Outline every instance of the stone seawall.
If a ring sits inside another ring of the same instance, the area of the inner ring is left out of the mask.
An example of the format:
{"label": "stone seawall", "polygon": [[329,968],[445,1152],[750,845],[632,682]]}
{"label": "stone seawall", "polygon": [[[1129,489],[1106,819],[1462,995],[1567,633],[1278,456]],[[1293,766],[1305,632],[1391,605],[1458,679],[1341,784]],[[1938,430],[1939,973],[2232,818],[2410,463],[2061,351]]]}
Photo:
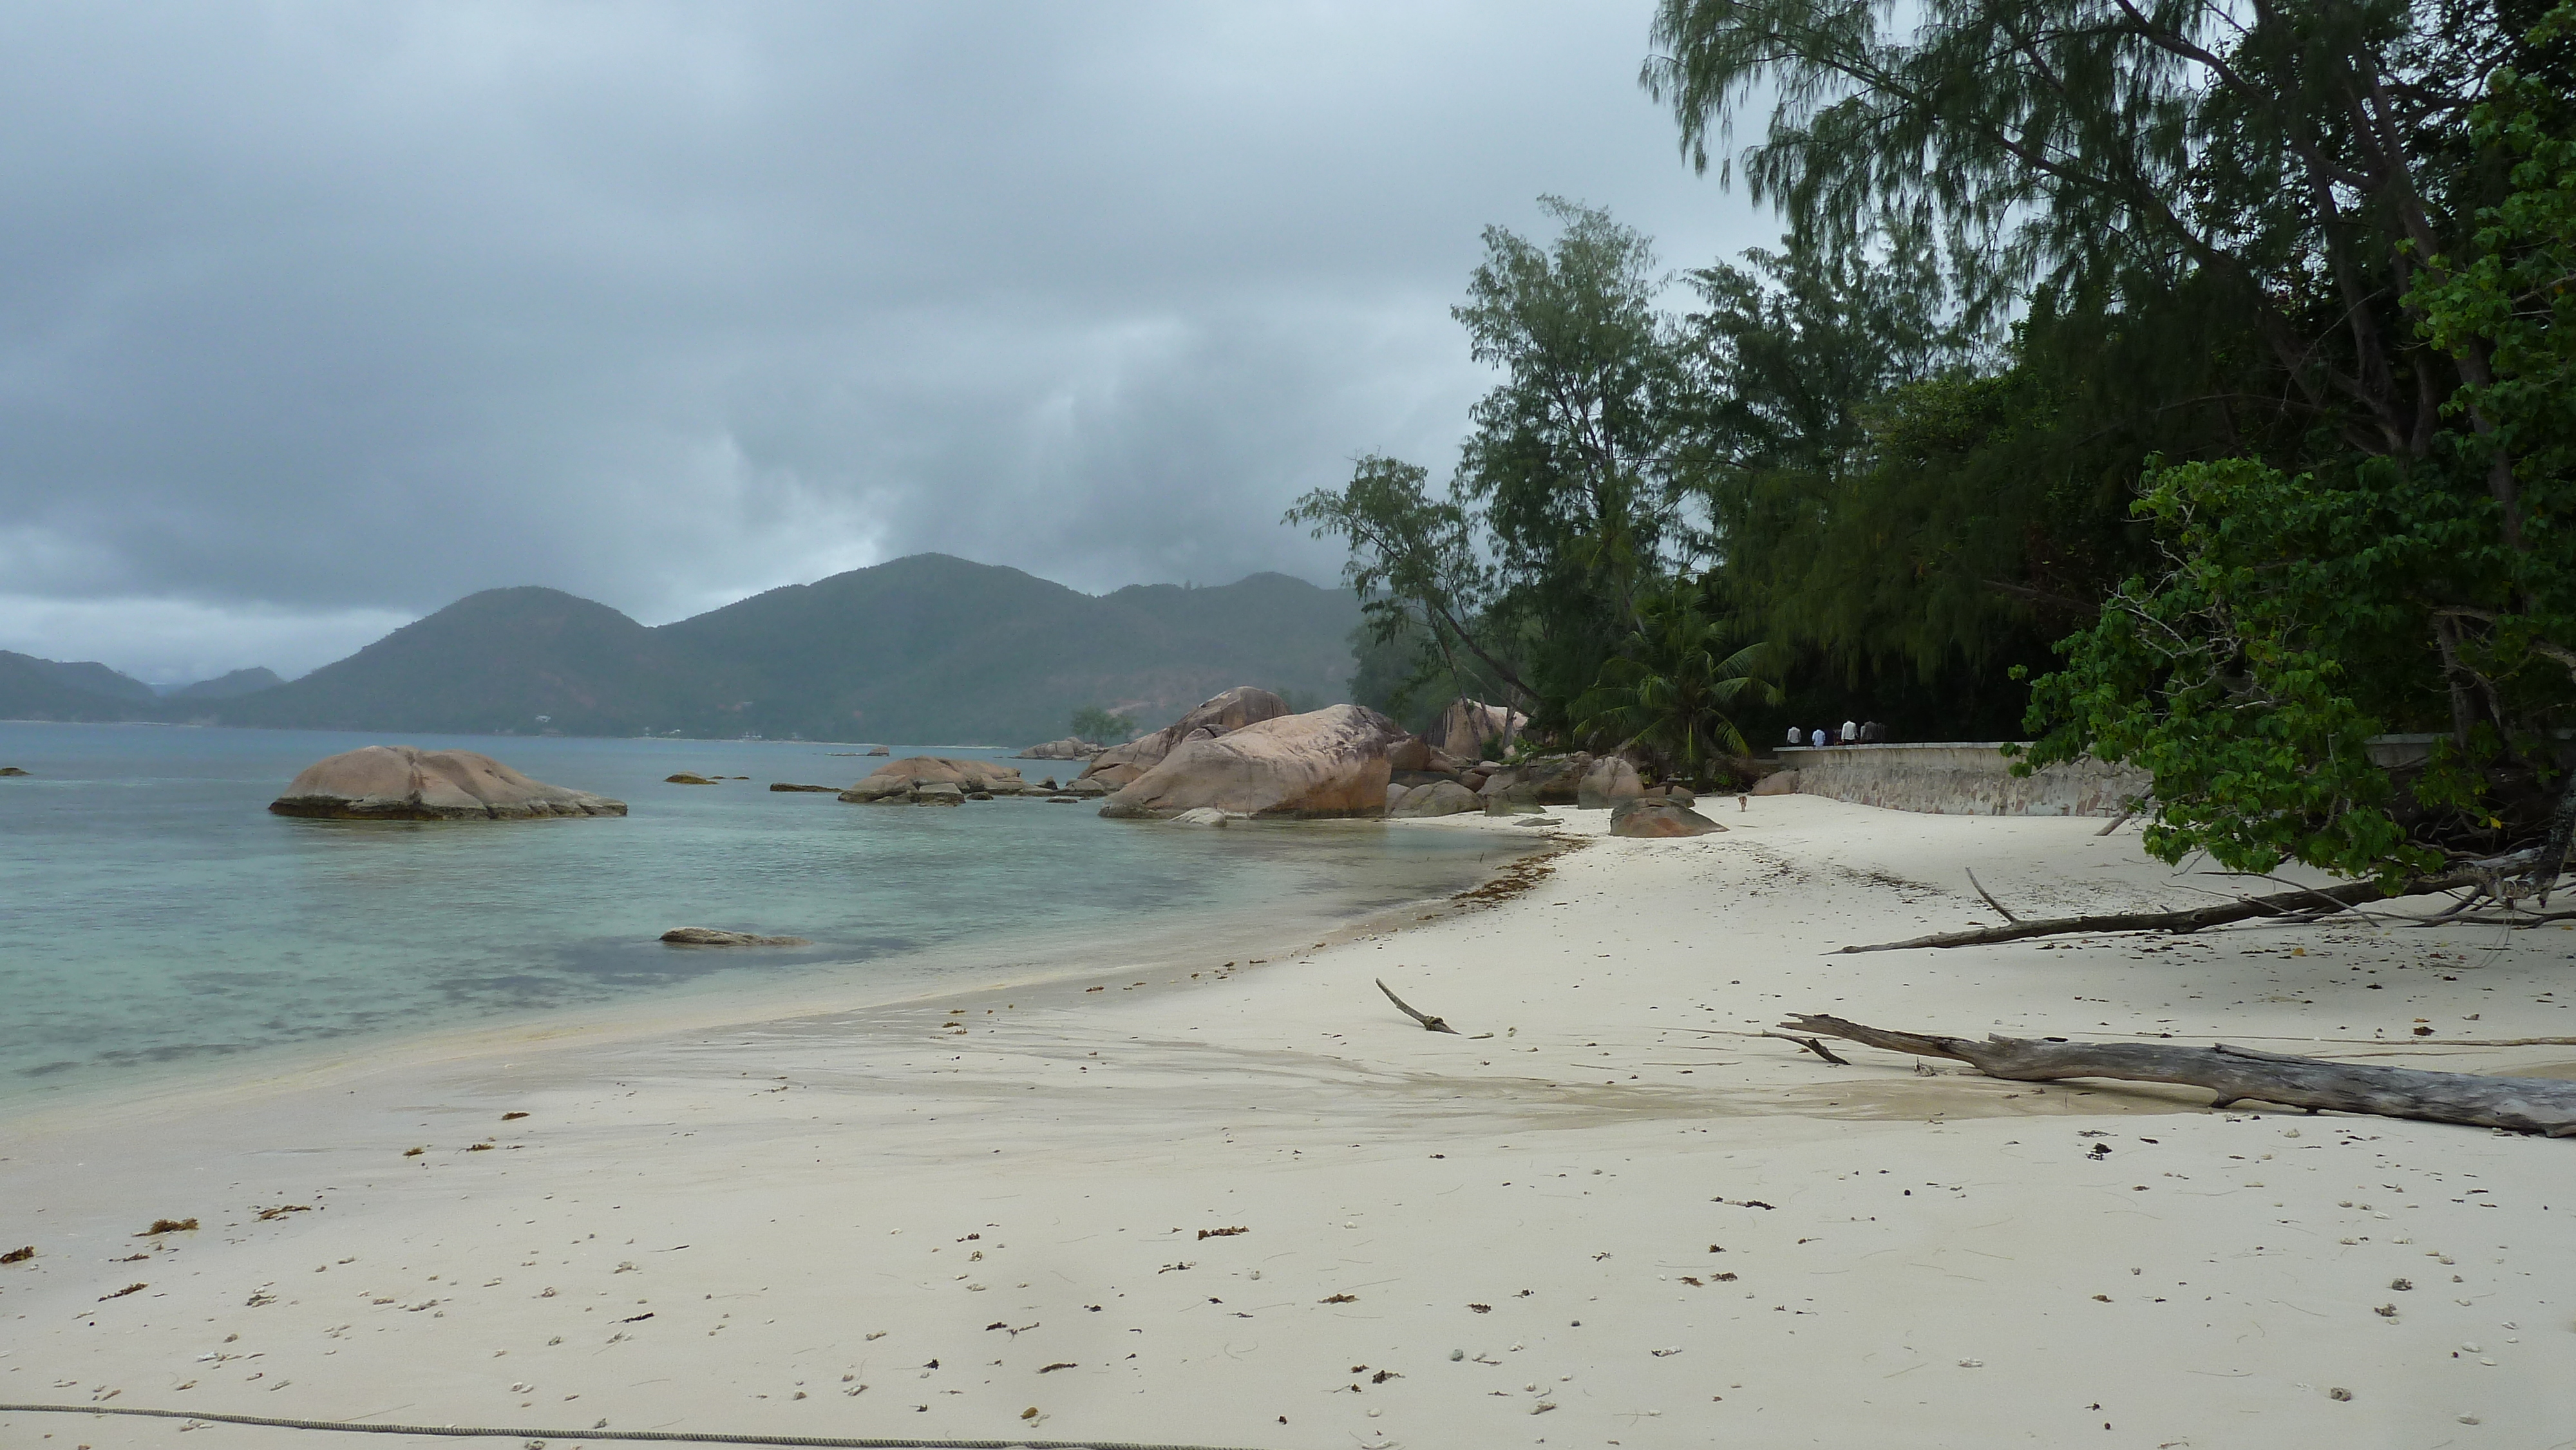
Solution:
{"label": "stone seawall", "polygon": [[2013,777],[1999,741],[1781,748],[1777,755],[1787,770],[1796,771],[1796,791],[1880,808],[1939,814],[2114,816],[2149,790],[2149,778],[2144,771],[2089,760],[2046,768],[2028,777]]}

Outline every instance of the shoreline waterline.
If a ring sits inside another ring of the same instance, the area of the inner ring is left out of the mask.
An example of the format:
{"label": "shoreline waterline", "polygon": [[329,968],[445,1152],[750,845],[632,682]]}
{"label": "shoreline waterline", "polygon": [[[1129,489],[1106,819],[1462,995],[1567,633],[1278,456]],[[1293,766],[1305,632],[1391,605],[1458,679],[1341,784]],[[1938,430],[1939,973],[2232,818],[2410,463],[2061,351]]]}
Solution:
{"label": "shoreline waterline", "polygon": [[[125,1071],[95,1071],[58,1086],[0,1094],[0,1129],[19,1136],[95,1129],[184,1101],[193,1110],[220,1103],[249,1104],[370,1080],[473,1069],[509,1056],[512,1067],[532,1067],[541,1057],[825,1018],[922,1009],[1013,993],[1078,1005],[1087,988],[1146,973],[1137,987],[1150,990],[1164,971],[1248,971],[1356,938],[1389,934],[1477,906],[1469,898],[1528,862],[1566,849],[1552,838],[1503,838],[1478,831],[1479,861],[1429,894],[1394,901],[1348,898],[1283,917],[1276,902],[1163,913],[1138,923],[1065,931],[1042,927],[841,965],[868,970],[814,971],[776,980],[741,971],[714,974],[702,985],[624,1001],[534,1010],[499,1020],[449,1021],[425,1028],[256,1047]],[[1356,829],[1442,830],[1438,821],[1351,821],[1237,825],[1231,830],[1325,834]],[[756,965],[761,948],[674,948],[746,956]],[[1103,823],[1104,830],[1157,830],[1160,822]]]}
{"label": "shoreline waterline", "polygon": [[[1762,1034],[1799,1010],[1906,1029],[2088,1039],[2131,1028],[2188,1039],[2404,1034],[2411,1019],[2502,1038],[2565,1032],[2560,945],[2531,932],[2476,945],[2348,916],[2257,931],[1849,956],[1834,949],[1976,918],[1967,869],[2005,900],[2080,909],[2187,901],[2194,887],[2083,819],[1911,816],[1799,796],[1751,799],[1698,839],[1604,840],[1608,812],[1564,809],[1555,840],[1482,815],[1420,825],[1515,848],[1591,840],[1456,910],[1388,910],[1250,947],[1205,937],[1168,962],[950,996],[633,1036],[569,1035],[242,1100],[178,1101],[15,1141],[0,1159],[0,1233],[34,1254],[2,1271],[20,1399],[459,1425],[584,1425],[718,1434],[1264,1446],[1753,1442],[1785,1423],[1824,1443],[2073,1440],[2112,1421],[2137,1443],[2230,1443],[2259,1415],[2268,1444],[2322,1450],[2351,1443],[2356,1412],[2409,1443],[2435,1443],[2472,1415],[2497,1443],[2546,1443],[2569,1422],[2555,1265],[2570,1247],[2562,1143],[2405,1120],[2305,1114],[2158,1086],[1997,1080],[1862,1048],[1839,1065]],[[82,1423],[92,1450],[169,1450],[165,1430]],[[1379,980],[1458,1030],[1428,1033],[1383,1000]],[[2496,1049],[2457,1065],[2507,1073],[2541,1049]],[[64,1422],[0,1418],[31,1441]]]}
{"label": "shoreline waterline", "polygon": [[[265,807],[304,764],[379,737],[295,731],[149,731],[107,726],[0,727],[0,754],[37,771],[0,789],[0,1114],[25,1103],[285,1071],[451,1029],[619,1020],[624,1010],[704,1014],[696,1000],[865,1002],[942,990],[944,975],[999,981],[1117,959],[1165,938],[1322,930],[1352,914],[1453,890],[1477,877],[1495,845],[1370,822],[1265,823],[1211,831],[1103,821],[1091,811],[1021,796],[949,809],[845,805],[824,794],[767,792],[765,781],[847,782],[873,766],[802,743],[530,739],[511,741],[509,761],[539,779],[627,799],[627,817],[519,822],[400,823],[293,820]],[[683,925],[808,938],[807,947],[738,949],[667,947],[660,934]],[[692,787],[665,781],[684,770],[726,783]]]}

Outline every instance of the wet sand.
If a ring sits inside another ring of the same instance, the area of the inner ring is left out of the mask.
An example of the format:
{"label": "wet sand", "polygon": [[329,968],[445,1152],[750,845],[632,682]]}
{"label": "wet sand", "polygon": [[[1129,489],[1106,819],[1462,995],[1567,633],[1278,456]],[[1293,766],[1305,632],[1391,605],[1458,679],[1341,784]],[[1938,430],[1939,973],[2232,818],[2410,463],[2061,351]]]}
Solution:
{"label": "wet sand", "polygon": [[[1895,1027],[2111,1038],[2149,1034],[2486,1072],[2570,1073],[2576,1047],[2442,1048],[2442,1038],[2576,1035],[2566,970],[2576,933],[2340,924],[1838,957],[1830,948],[1995,920],[1962,875],[2033,911],[2184,904],[2230,883],[2170,873],[2095,821],[1911,816],[1792,796],[1711,807],[1730,832],[1687,842],[1591,841],[1526,893],[1332,941],[1079,980],[709,1028],[524,1037],[324,1070],[209,1097],[129,1100],[17,1122],[0,1152],[0,1237],[40,1252],[0,1273],[0,1401],[151,1406],[325,1419],[590,1430],[1148,1441],[1231,1447],[1622,1445],[2546,1446],[2576,1444],[2576,1144],[2381,1119],[2206,1108],[2193,1091],[2004,1083],[1855,1047],[1845,1068],[1751,1032],[1803,1010]],[[0,1413],[7,1445],[267,1447],[288,1431]],[[1424,1033],[1377,993],[1377,977],[1461,1034]],[[1606,813],[1562,810],[1567,836],[1598,836]],[[1468,817],[1405,829],[1531,832]],[[155,1219],[195,1216],[198,1230],[132,1238]]]}

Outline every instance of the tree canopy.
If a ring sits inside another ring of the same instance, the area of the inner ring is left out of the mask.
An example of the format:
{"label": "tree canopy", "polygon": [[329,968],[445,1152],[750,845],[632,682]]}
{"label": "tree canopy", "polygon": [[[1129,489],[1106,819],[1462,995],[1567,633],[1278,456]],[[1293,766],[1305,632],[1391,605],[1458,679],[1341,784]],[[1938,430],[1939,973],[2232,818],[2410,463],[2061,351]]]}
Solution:
{"label": "tree canopy", "polygon": [[[2155,777],[2152,849],[2261,870],[2285,859],[2386,877],[2544,830],[2576,752],[2557,740],[2576,704],[2575,496],[2576,128],[2576,9],[2512,0],[1925,0],[1662,0],[1640,81],[1673,112],[1684,157],[1778,208],[1782,244],[1668,275],[1646,239],[1596,209],[1550,199],[1551,240],[1491,230],[1456,317],[1498,383],[1475,408],[1446,489],[1419,463],[1362,458],[1348,487],[1309,494],[1290,517],[1353,545],[1350,579],[1370,602],[1376,688],[1505,693],[1556,741],[1636,750],[1692,771],[1780,717],[1877,718],[1914,737],[1993,738],[2026,726],[2034,765],[2088,756],[2141,763]],[[2397,768],[2374,740],[2411,733],[2440,739]]]}

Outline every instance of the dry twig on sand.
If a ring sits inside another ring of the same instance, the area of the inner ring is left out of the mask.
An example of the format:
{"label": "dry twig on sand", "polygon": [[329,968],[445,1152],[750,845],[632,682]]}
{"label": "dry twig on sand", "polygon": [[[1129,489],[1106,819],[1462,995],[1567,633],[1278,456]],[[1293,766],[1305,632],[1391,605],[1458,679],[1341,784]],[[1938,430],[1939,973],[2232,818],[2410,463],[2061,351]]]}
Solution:
{"label": "dry twig on sand", "polygon": [[1964,1061],[1989,1076],[2017,1081],[2099,1078],[2203,1087],[2217,1093],[2213,1108],[2253,1100],[2298,1107],[2480,1126],[2559,1137],[2576,1136],[2576,1082],[2350,1064],[2221,1045],[2207,1048],[2140,1043],[2093,1043],[1989,1036],[1982,1041],[1869,1027],[1829,1015],[1796,1015],[1782,1028],[1849,1040],[1895,1052]]}
{"label": "dry twig on sand", "polygon": [[1380,978],[1375,982],[1387,997],[1399,1010],[1422,1025],[1426,1031],[1457,1034],[1457,1030],[1447,1024],[1442,1017],[1423,1014],[1402,1000]]}
{"label": "dry twig on sand", "polygon": [[2018,924],[2021,919],[2004,906],[1978,882],[1972,869],[1966,872],[1967,878],[1972,887],[1982,899],[2010,924]]}

